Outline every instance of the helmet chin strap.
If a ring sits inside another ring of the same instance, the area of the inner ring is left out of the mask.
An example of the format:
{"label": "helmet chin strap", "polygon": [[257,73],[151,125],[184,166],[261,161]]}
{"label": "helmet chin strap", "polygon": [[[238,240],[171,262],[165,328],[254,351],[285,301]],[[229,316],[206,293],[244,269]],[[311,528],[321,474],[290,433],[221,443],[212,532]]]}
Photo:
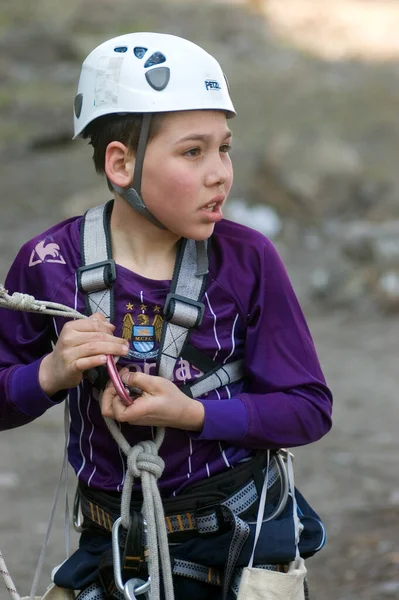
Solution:
{"label": "helmet chin strap", "polygon": [[115,192],[119,194],[122,198],[126,200],[133,209],[140,214],[142,214],[146,219],[159,228],[165,230],[166,228],[156,217],[152,215],[145,205],[140,195],[135,188],[131,187],[126,189],[116,185],[111,182],[113,188]]}
{"label": "helmet chin strap", "polygon": [[127,188],[123,188],[114,184],[111,182],[114,191],[127,201],[134,210],[145,217],[149,221],[160,229],[167,229],[155,216],[153,216],[147,208],[141,196],[141,186],[143,166],[145,151],[148,139],[149,131],[152,117],[152,113],[144,113],[143,118],[136,156],[135,167],[132,187]]}

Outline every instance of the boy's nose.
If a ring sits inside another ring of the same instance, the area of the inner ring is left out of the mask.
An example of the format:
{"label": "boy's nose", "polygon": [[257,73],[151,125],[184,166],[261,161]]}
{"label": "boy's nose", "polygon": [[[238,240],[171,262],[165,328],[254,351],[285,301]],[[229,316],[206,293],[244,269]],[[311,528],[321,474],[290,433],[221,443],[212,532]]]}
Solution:
{"label": "boy's nose", "polygon": [[230,171],[223,162],[220,157],[218,157],[212,161],[209,171],[206,178],[206,186],[212,186],[218,184],[221,186],[225,184],[229,179],[230,175]]}

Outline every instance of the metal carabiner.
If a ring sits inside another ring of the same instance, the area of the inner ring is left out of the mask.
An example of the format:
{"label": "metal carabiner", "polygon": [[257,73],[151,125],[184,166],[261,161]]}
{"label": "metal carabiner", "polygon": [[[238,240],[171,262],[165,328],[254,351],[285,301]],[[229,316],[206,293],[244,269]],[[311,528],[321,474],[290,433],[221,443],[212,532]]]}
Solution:
{"label": "metal carabiner", "polygon": [[81,503],[80,498],[79,487],[77,486],[74,499],[73,508],[73,524],[74,530],[78,533],[83,533],[83,516],[80,505]]}
{"label": "metal carabiner", "polygon": [[114,523],[112,530],[112,546],[113,560],[114,578],[117,589],[123,594],[126,600],[137,600],[136,595],[140,595],[144,594],[146,599],[150,600],[150,596],[149,592],[150,588],[150,578],[145,582],[143,579],[133,578],[123,584],[121,562],[119,538],[119,530],[121,523],[121,516]]}
{"label": "metal carabiner", "polygon": [[107,359],[106,364],[109,376],[121,400],[125,406],[130,406],[134,401],[138,397],[142,394],[142,390],[136,387],[128,386],[123,383],[117,370],[113,356],[107,354]]}
{"label": "metal carabiner", "polygon": [[124,596],[126,600],[137,600],[137,595],[145,595],[146,600],[150,600],[150,593],[149,595],[150,587],[150,578],[145,582],[138,578],[133,578],[128,580],[124,586]]}
{"label": "metal carabiner", "polygon": [[285,507],[287,503],[289,495],[289,484],[287,471],[283,453],[279,450],[275,455],[276,465],[279,471],[281,486],[280,498],[275,508],[272,512],[268,517],[264,518],[264,523],[275,519],[281,514]]}

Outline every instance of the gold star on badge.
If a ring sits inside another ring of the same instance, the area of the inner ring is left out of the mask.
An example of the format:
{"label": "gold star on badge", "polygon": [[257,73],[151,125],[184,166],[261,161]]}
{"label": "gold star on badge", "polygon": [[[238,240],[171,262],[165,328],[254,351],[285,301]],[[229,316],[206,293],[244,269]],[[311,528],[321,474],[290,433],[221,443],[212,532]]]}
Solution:
{"label": "gold star on badge", "polygon": [[127,304],[126,305],[126,309],[129,310],[133,310],[134,306],[133,304],[129,303]]}
{"label": "gold star on badge", "polygon": [[154,311],[154,313],[159,313],[161,309],[161,307],[157,305],[155,305],[153,309]]}
{"label": "gold star on badge", "polygon": [[145,311],[147,309],[147,305],[143,304],[140,305],[140,310]]}

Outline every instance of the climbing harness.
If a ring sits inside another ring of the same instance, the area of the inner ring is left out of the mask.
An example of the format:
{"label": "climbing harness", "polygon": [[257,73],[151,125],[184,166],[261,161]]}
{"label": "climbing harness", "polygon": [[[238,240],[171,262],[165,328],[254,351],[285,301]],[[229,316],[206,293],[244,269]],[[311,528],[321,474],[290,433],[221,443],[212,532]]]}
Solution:
{"label": "climbing harness", "polygon": [[[160,600],[161,569],[165,600],[174,600],[172,572],[210,582],[215,577],[208,568],[179,558],[174,560],[172,569],[167,535],[184,530],[186,524],[200,533],[202,527],[208,532],[216,531],[227,522],[232,533],[225,570],[223,593],[225,599],[234,574],[238,558],[250,535],[250,525],[239,516],[258,502],[259,491],[253,479],[204,515],[185,510],[183,516],[164,511],[169,500],[162,501],[157,484],[164,468],[164,463],[158,452],[165,435],[165,428],[157,428],[154,440],[143,441],[132,448],[113,419],[104,418],[110,433],[127,459],[127,469],[119,506],[119,516],[114,514],[112,521],[112,547],[114,580],[118,590],[126,600],[135,600],[138,595],[153,600]],[[170,291],[165,300],[163,323],[157,361],[158,374],[167,379],[173,379],[173,371],[177,358],[183,357],[203,372],[202,376],[180,389],[189,396],[197,397],[225,385],[241,380],[244,374],[243,360],[218,364],[194,348],[189,341],[191,331],[202,323],[205,305],[200,301],[204,292],[208,271],[208,256],[207,243],[182,238],[179,245]],[[68,318],[85,318],[94,312],[101,312],[107,320],[112,321],[114,313],[113,284],[116,278],[116,266],[111,254],[109,223],[113,200],[104,205],[90,209],[85,214],[81,229],[82,264],[77,271],[77,284],[85,299],[87,316],[60,304],[37,300],[31,296],[15,293],[10,297],[4,287],[0,286],[0,306],[13,309]],[[132,520],[131,509],[133,481],[141,477],[144,541],[149,576],[147,582],[137,577],[123,582],[120,552],[120,528],[127,532]],[[287,504],[289,487],[283,450],[274,454],[269,466],[272,470],[268,475],[268,485],[280,480],[279,496],[275,498],[274,509],[263,522],[277,520]],[[128,404],[141,392],[137,389],[126,389],[120,378],[113,357],[107,357],[108,374],[123,401]],[[83,527],[78,503],[82,502],[82,512],[87,519],[87,506],[85,494],[76,494],[74,506],[74,524],[78,531]],[[90,381],[102,391],[106,379],[100,369],[92,369],[88,374]]]}
{"label": "climbing harness", "polygon": [[[213,568],[209,568],[194,561],[182,553],[176,553],[180,544],[191,543],[194,539],[205,540],[232,531],[236,517],[240,528],[249,514],[254,514],[265,475],[265,452],[258,452],[254,457],[242,463],[237,464],[234,470],[223,472],[204,482],[198,482],[177,496],[164,499],[163,504],[169,544],[173,557],[172,574],[178,575],[217,585],[221,585],[221,575],[220,562]],[[85,527],[92,530],[96,536],[100,530],[103,535],[114,533],[114,557],[117,551],[117,567],[119,572],[121,561],[130,574],[133,570],[139,577],[145,570],[145,551],[141,543],[140,522],[137,518],[141,504],[141,495],[139,491],[133,492],[130,508],[130,513],[133,520],[133,537],[129,540],[130,531],[117,543],[115,529],[119,527],[120,501],[117,496],[96,490],[80,484],[79,491],[81,510],[85,520]],[[285,508],[288,498],[288,484],[285,466],[287,453],[280,452],[274,453],[269,463],[268,474],[268,501],[271,508],[264,519],[264,523],[271,522],[278,518]],[[109,561],[101,560],[98,576],[107,590],[112,584]],[[232,558],[230,570],[234,570],[234,562]],[[231,550],[236,546],[232,543]]]}
{"label": "climbing harness", "polygon": [[[259,489],[266,473],[264,464],[265,452],[259,452],[254,457],[237,465],[232,472],[227,471],[206,482],[205,501],[197,496],[205,484],[199,482],[177,496],[164,499],[163,501],[169,541],[175,541],[175,537],[190,536],[197,533],[204,535],[217,533],[224,529],[224,518],[219,506],[225,507],[240,516],[255,507],[259,496]],[[120,502],[118,498],[80,484],[77,507],[84,518],[105,532],[111,533],[112,526],[119,517],[120,511]],[[279,450],[273,453],[268,470],[268,492],[274,508],[265,519],[265,522],[278,518],[285,506],[288,498],[288,479],[285,467],[287,452]],[[140,492],[132,496],[131,508],[134,512],[140,508]],[[230,494],[224,494],[225,498],[220,498],[220,488],[233,489]],[[257,474],[254,480],[253,473]]]}

